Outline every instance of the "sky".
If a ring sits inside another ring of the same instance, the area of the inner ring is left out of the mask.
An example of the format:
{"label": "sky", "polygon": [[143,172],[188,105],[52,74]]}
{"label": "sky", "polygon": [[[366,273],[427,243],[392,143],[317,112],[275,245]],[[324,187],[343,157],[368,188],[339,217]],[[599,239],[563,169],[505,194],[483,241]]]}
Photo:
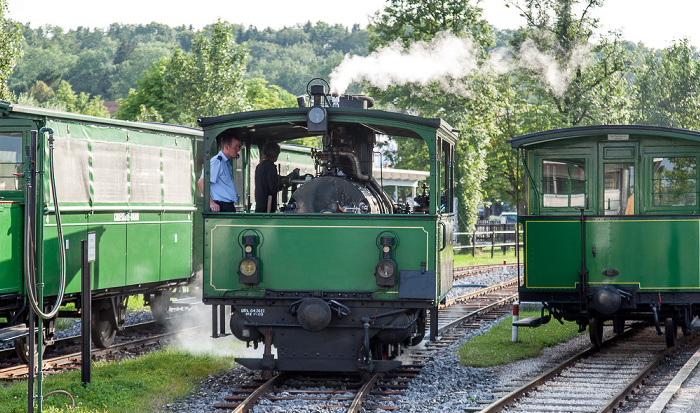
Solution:
{"label": "sky", "polygon": [[[193,25],[197,30],[219,18],[226,21],[264,29],[270,27],[277,29],[299,23],[322,21],[332,24],[338,23],[350,27],[355,23],[365,27],[370,16],[383,8],[386,0],[327,0],[323,2],[316,0],[256,0],[252,1],[236,0],[231,1],[215,0],[123,0],[115,1],[79,0],[8,0],[10,19],[36,27],[45,24],[59,25],[67,29],[74,29],[79,26],[107,28],[113,22],[128,24],[146,24],[154,21],[172,26]],[[602,31],[615,30],[621,31],[624,39],[636,42],[642,42],[648,47],[663,48],[682,38],[688,38],[694,46],[700,48],[700,24],[696,23],[700,10],[700,0],[606,0],[603,7],[596,9],[594,16],[599,17]],[[506,8],[504,0],[481,0],[485,19],[498,28],[516,28],[524,24],[524,19],[512,8]]]}

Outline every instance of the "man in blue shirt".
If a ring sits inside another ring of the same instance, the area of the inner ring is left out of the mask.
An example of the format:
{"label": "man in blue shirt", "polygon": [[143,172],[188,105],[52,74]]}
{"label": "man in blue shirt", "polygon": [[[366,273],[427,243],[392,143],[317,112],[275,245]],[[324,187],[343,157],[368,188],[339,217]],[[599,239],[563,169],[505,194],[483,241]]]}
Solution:
{"label": "man in blue shirt", "polygon": [[[235,136],[228,134],[223,137],[221,142],[222,146],[218,154],[210,159],[210,207],[213,212],[235,212],[235,204],[238,200],[238,194],[234,184],[232,166],[229,160],[236,158],[241,147],[241,142]],[[197,184],[203,194],[204,192],[204,170]]]}

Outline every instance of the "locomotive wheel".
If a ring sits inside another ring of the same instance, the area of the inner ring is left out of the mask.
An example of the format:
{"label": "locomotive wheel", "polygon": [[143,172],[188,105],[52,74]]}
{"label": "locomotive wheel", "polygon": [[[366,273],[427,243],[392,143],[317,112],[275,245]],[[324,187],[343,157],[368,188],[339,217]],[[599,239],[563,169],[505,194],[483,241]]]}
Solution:
{"label": "locomotive wheel", "polygon": [[91,316],[91,335],[93,343],[98,347],[102,348],[106,348],[112,345],[116,336],[117,330],[114,320],[113,310],[110,308],[104,308],[98,303],[94,303]]}
{"label": "locomotive wheel", "polygon": [[591,343],[595,347],[600,347],[602,343],[603,337],[603,329],[604,323],[601,318],[591,317],[589,320],[589,335]]}
{"label": "locomotive wheel", "polygon": [[676,345],[677,333],[677,325],[673,319],[670,317],[665,319],[665,333],[666,343],[667,347],[672,347]]}
{"label": "locomotive wheel", "polygon": [[165,324],[170,303],[171,294],[170,290],[163,290],[157,292],[150,295],[149,304],[150,302],[151,312],[157,324]]}

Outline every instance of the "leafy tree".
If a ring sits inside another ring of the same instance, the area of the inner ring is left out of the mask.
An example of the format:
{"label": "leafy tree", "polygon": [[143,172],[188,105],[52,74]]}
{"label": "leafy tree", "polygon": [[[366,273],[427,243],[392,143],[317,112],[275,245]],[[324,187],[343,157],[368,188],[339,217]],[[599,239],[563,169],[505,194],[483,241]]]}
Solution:
{"label": "leafy tree", "polygon": [[[423,116],[444,118],[462,132],[456,150],[455,181],[455,192],[459,198],[458,219],[464,227],[470,227],[475,223],[477,205],[482,198],[481,183],[486,175],[485,157],[489,141],[489,125],[492,121],[495,90],[491,76],[475,72],[475,74],[451,81],[451,87],[448,91],[438,81],[426,86],[411,84],[392,86],[385,90],[371,89],[371,95],[378,99],[379,103]],[[493,45],[493,37],[490,27],[481,17],[481,9],[474,5],[468,0],[435,0],[426,2],[418,0],[391,0],[385,9],[375,15],[369,27],[371,49],[375,50],[380,47],[399,42],[406,48],[416,41],[428,41],[445,32],[461,37],[473,38],[479,61],[483,63],[486,56],[483,50]],[[429,157],[423,143],[402,140],[397,142],[397,153],[390,154],[395,166],[400,168],[425,169],[426,165],[419,160]]]}
{"label": "leafy tree", "polygon": [[257,110],[279,108],[287,108],[296,106],[297,104],[295,96],[274,85],[268,85],[267,81],[261,78],[250,79],[245,81],[246,89],[246,99],[252,110]]}
{"label": "leafy tree", "polygon": [[41,103],[45,102],[54,97],[54,91],[47,85],[42,81],[37,81],[35,85],[30,89],[30,95],[37,101]]}
{"label": "leafy tree", "polygon": [[[619,83],[629,69],[631,61],[618,34],[612,34],[595,43],[593,36],[599,20],[590,16],[593,10],[603,4],[603,0],[508,0],[508,4],[517,8],[525,19],[527,26],[515,33],[512,43],[518,50],[519,63],[525,74],[519,80],[530,83],[529,88],[551,102],[560,114],[561,126],[575,126],[581,124],[599,123],[608,115],[611,108],[601,97],[610,98],[608,92],[617,89],[610,83]],[[574,9],[582,3],[580,15],[576,15]]]}
{"label": "leafy tree", "polygon": [[0,0],[0,99],[9,100],[10,96],[10,92],[8,88],[8,79],[16,62],[22,55],[21,43],[22,39],[20,30],[22,26],[7,19],[5,15],[8,11],[7,1]]}
{"label": "leafy tree", "polygon": [[640,124],[673,127],[700,130],[700,118],[697,113],[700,106],[700,63],[697,58],[695,50],[689,44],[688,39],[684,39],[658,52],[650,51],[645,54],[642,67],[638,71],[635,82],[634,122]]}
{"label": "leafy tree", "polygon": [[243,47],[235,44],[231,24],[219,21],[211,27],[211,37],[204,32],[198,33],[193,42],[192,51],[186,52],[176,49],[170,59],[162,59],[153,66],[139,84],[139,88],[128,96],[117,114],[119,118],[137,120],[142,114],[158,115],[166,122],[190,125],[195,125],[199,116],[212,116],[239,111],[247,107],[243,77],[245,70],[246,51]]}

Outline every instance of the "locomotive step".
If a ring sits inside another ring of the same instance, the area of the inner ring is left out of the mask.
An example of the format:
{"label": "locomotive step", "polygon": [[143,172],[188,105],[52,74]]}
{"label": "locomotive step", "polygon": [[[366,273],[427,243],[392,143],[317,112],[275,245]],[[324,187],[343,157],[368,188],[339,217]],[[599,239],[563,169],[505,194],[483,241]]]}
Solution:
{"label": "locomotive step", "polygon": [[542,323],[542,317],[528,317],[519,320],[512,323],[513,326],[518,327],[539,327]]}

